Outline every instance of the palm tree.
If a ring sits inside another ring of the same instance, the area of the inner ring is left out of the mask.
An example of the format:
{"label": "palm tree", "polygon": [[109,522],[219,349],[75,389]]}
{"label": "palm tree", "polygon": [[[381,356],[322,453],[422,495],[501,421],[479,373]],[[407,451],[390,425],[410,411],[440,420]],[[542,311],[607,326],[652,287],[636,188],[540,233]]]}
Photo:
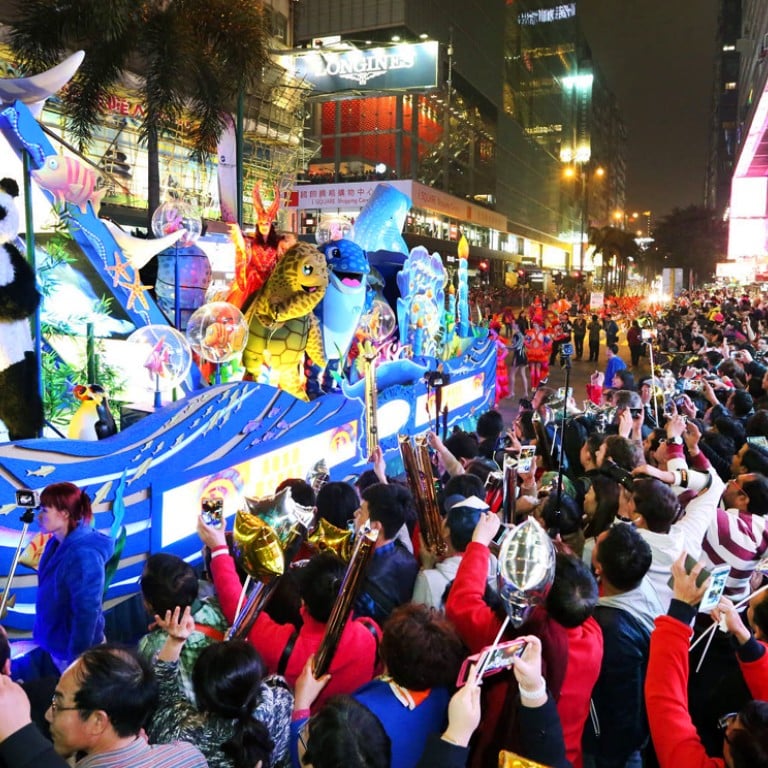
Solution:
{"label": "palm tree", "polygon": [[[626,275],[629,258],[637,258],[639,251],[633,232],[608,226],[598,228],[590,228],[589,235],[589,244],[595,246],[595,253],[602,253],[603,265],[603,278],[604,290],[608,293],[622,293],[626,285]],[[615,267],[611,266],[612,256],[615,263]]]}
{"label": "palm tree", "polygon": [[167,130],[178,126],[186,116],[192,125],[188,136],[198,158],[214,151],[224,126],[224,114],[234,111],[238,97],[257,82],[270,57],[267,48],[268,33],[261,3],[245,0],[23,0],[11,25],[10,44],[20,66],[29,71],[42,71],[58,63],[66,52],[82,48],[87,55],[76,77],[61,96],[69,130],[84,152],[88,149],[94,130],[104,118],[102,107],[127,71],[135,72],[141,79],[145,110],[139,137],[147,143],[149,216],[160,203],[158,138]]}

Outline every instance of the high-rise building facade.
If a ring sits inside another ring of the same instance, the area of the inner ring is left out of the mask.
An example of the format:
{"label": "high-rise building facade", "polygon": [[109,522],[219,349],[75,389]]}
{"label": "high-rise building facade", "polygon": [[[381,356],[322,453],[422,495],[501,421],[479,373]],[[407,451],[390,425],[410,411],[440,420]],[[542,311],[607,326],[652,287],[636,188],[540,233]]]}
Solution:
{"label": "high-rise building facade", "polygon": [[[624,203],[623,153],[625,136],[615,101],[594,67],[578,23],[576,3],[486,0],[436,2],[432,0],[376,0],[364,3],[303,0],[296,8],[295,44],[316,49],[325,60],[317,66],[336,68],[333,57],[378,46],[389,52],[392,45],[437,41],[438,74],[434,88],[377,90],[375,86],[314,95],[308,133],[322,145],[302,181],[315,185],[346,185],[386,180],[413,181],[414,206],[406,226],[406,232],[451,241],[464,232],[472,245],[494,251],[491,268],[501,280],[523,262],[557,271],[581,266],[572,257],[575,242],[591,223],[608,223],[609,210]],[[327,188],[314,192],[299,188],[298,228],[308,234],[328,212],[344,213],[342,205],[328,206],[329,196],[349,200],[356,190]],[[424,188],[446,193],[430,208]],[[583,183],[600,161],[600,183]],[[455,215],[462,201],[469,201],[469,218]],[[569,164],[583,173],[577,179],[567,178]],[[592,156],[575,155],[585,146],[594,148]],[[567,147],[574,153],[565,161]]]}

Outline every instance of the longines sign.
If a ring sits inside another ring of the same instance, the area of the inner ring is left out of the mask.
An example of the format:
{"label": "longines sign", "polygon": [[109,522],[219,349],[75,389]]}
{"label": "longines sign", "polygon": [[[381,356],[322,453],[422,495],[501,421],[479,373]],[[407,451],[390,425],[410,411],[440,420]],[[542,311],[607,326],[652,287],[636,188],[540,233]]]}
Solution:
{"label": "longines sign", "polygon": [[417,88],[436,87],[438,80],[438,44],[435,40],[423,43],[396,45],[371,49],[338,51],[320,50],[286,57],[288,66],[298,78],[303,78],[314,86],[315,90],[325,93],[353,90],[395,90]]}

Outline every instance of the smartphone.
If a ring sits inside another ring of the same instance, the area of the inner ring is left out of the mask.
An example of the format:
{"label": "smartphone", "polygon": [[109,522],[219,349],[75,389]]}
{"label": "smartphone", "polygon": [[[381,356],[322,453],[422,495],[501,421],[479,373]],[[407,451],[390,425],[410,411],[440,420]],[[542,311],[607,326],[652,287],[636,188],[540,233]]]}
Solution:
{"label": "smartphone", "polygon": [[477,654],[467,657],[463,663],[456,682],[457,687],[461,687],[466,683],[471,665],[477,662],[477,670],[482,678],[501,672],[511,667],[514,663],[514,659],[521,656],[527,644],[523,639],[516,639],[487,647]]}
{"label": "smartphone", "polygon": [[[701,587],[712,574],[706,568],[702,568],[696,580],[696,586]],[[690,555],[686,555],[685,565],[684,563],[686,573],[690,573],[693,568],[697,565],[697,560]],[[674,578],[671,576],[667,583],[670,588],[674,588]]]}
{"label": "smartphone", "polygon": [[642,414],[644,409],[640,408],[630,408],[630,413],[633,419],[639,418]]}
{"label": "smartphone", "polygon": [[641,329],[641,337],[642,341],[650,341],[654,340],[654,334],[652,330],[648,329]]}
{"label": "smartphone", "polygon": [[573,388],[569,387],[568,386],[566,394],[566,387],[560,387],[557,391],[557,400],[561,401],[567,398],[573,396]]}
{"label": "smartphone", "polygon": [[518,472],[526,473],[531,471],[533,459],[536,452],[536,446],[522,446],[518,463]]}
{"label": "smartphone", "polygon": [[763,436],[748,436],[746,439],[748,445],[752,446],[768,451],[768,439]]}
{"label": "smartphone", "polygon": [[698,610],[699,612],[708,613],[717,607],[725,589],[727,584],[727,580],[731,570],[730,566],[724,564],[714,567],[711,573],[711,580],[704,595],[701,600]]}
{"label": "smartphone", "polygon": [[201,500],[201,511],[204,523],[209,526],[216,527],[220,527],[223,520],[223,499],[219,498],[206,497]]}

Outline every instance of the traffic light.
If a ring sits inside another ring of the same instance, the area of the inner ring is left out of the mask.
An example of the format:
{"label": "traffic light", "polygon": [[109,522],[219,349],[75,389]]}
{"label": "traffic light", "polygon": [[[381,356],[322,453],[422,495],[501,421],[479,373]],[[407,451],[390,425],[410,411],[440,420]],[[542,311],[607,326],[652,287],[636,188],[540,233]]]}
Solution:
{"label": "traffic light", "polygon": [[486,272],[489,268],[489,264],[487,260],[481,260],[478,265],[480,271],[482,272]]}
{"label": "traffic light", "polygon": [[523,269],[519,269],[517,272],[517,281],[519,285],[526,285],[528,281],[528,277],[527,272]]}

